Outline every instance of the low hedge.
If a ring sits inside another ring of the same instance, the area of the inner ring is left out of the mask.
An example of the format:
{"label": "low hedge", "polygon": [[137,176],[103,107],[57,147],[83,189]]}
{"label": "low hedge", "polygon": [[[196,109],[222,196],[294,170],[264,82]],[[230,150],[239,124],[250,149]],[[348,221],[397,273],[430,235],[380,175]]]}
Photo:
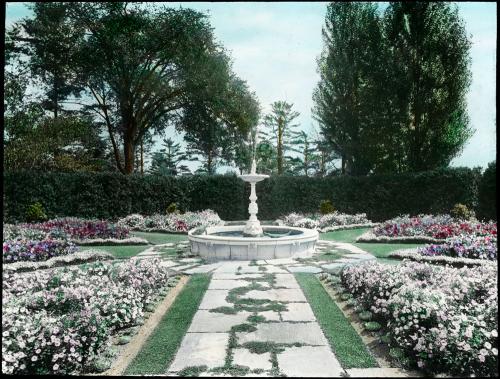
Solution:
{"label": "low hedge", "polygon": [[[117,173],[65,173],[43,172],[4,172],[4,220],[11,222],[25,220],[27,206],[40,201],[49,218],[60,216],[93,217],[105,219],[116,219],[132,213],[151,214],[165,211],[169,203],[176,202],[181,210],[192,210],[214,209],[223,220],[242,220],[247,218],[249,186],[234,175],[171,177],[148,175],[133,175],[127,176]],[[447,213],[457,203],[462,203],[473,209],[477,209],[478,191],[481,174],[478,169],[460,168],[450,168],[426,172],[358,177],[331,177],[321,178],[276,176],[259,183],[257,189],[260,220],[271,220],[292,212],[317,212],[321,200],[330,200],[338,211],[346,213],[365,213],[373,221],[381,221],[403,214],[416,215],[420,213]]]}

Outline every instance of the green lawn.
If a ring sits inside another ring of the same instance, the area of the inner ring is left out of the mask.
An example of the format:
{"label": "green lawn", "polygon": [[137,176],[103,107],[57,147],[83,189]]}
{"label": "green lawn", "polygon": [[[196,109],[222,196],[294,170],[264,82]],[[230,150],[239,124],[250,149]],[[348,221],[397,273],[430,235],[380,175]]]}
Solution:
{"label": "green lawn", "polygon": [[320,239],[350,243],[372,254],[384,263],[398,263],[402,262],[399,260],[388,258],[388,255],[395,250],[406,249],[424,246],[424,244],[402,243],[355,243],[356,238],[372,228],[359,228],[361,229],[342,230],[329,232],[320,234]]}
{"label": "green lawn", "polygon": [[181,234],[156,233],[145,232],[132,232],[131,234],[134,236],[146,239],[149,243],[154,244],[174,243],[185,240],[187,239],[187,235]]}
{"label": "green lawn", "polygon": [[390,253],[396,250],[404,249],[408,249],[417,247],[424,246],[424,244],[417,244],[407,243],[403,244],[389,243],[390,244],[384,243],[354,243],[354,245],[372,254],[378,258],[387,258]]}
{"label": "green lawn", "polygon": [[157,374],[164,375],[174,357],[198,307],[206,290],[207,290],[210,280],[210,276],[205,274],[196,274],[191,276],[189,280],[181,291],[172,305],[145,343],[140,351],[125,370],[125,375],[140,375]]}
{"label": "green lawn", "polygon": [[332,240],[340,242],[353,243],[355,239],[372,228],[358,228],[360,229],[339,230],[320,234],[320,239],[325,240]]}
{"label": "green lawn", "polygon": [[88,248],[98,250],[105,251],[113,254],[115,258],[129,258],[134,256],[138,254],[151,246],[147,245],[129,245],[125,246],[113,245],[107,246],[93,246]]}
{"label": "green lawn", "polygon": [[[335,353],[339,361],[344,368],[361,368],[378,367],[376,360],[370,353],[360,337],[333,300],[325,290],[317,278],[312,274],[298,273],[295,276],[301,287],[332,349]],[[307,356],[303,358],[307,361]]]}

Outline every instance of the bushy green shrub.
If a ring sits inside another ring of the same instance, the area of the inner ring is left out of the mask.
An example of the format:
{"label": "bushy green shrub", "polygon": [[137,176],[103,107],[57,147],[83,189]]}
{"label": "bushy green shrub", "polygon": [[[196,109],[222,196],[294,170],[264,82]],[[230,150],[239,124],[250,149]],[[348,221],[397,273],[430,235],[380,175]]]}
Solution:
{"label": "bushy green shrub", "polygon": [[490,163],[483,174],[479,185],[478,204],[477,215],[479,219],[487,221],[490,220],[497,220],[496,208],[497,210],[496,189],[496,161]]}
{"label": "bushy green shrub", "polygon": [[47,216],[41,203],[39,201],[28,206],[26,209],[25,217],[27,222],[34,222],[43,221],[47,220]]}
{"label": "bushy green shrub", "polygon": [[166,209],[166,213],[169,214],[176,213],[178,212],[177,205],[175,202],[170,204],[169,204],[167,208]]}
{"label": "bushy green shrub", "polygon": [[322,200],[320,204],[320,213],[324,215],[326,214],[333,213],[335,210],[330,200]]}
{"label": "bushy green shrub", "polygon": [[465,221],[473,219],[475,216],[475,214],[473,210],[468,208],[467,206],[463,204],[458,203],[454,205],[455,206],[451,209],[450,213],[454,218]]}

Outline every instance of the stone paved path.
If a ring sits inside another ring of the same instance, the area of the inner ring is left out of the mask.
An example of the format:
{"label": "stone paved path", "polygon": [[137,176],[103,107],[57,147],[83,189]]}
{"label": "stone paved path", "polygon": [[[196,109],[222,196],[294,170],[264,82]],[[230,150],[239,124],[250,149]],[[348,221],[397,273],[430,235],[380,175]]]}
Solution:
{"label": "stone paved path", "polygon": [[221,263],[213,272],[209,287],[172,363],[166,373],[170,375],[183,374],[182,370],[195,366],[207,366],[202,375],[216,376],[227,372],[231,368],[242,366],[247,367],[248,375],[274,376],[284,374],[288,376],[316,376],[339,377],[344,371],[332,351],[303,293],[293,275],[272,264],[256,265],[249,261]]}
{"label": "stone paved path", "polygon": [[139,254],[136,259],[160,257],[162,265],[173,271],[187,274],[202,273],[212,273],[212,279],[198,309],[174,359],[165,374],[172,375],[182,375],[198,368],[200,376],[248,376],[337,377],[346,375],[330,347],[304,295],[293,274],[297,272],[318,273],[338,268],[344,265],[374,259],[372,255],[350,244],[327,241],[318,241],[315,254],[309,258],[293,258],[253,261],[237,261],[205,262],[198,257],[191,257],[187,240],[176,244],[171,243],[151,247]]}

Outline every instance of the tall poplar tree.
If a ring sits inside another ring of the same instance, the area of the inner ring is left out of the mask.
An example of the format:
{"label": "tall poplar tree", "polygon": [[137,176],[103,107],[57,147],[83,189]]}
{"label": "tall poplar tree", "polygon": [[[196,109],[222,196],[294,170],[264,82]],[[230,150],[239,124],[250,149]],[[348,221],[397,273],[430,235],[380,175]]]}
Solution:
{"label": "tall poplar tree", "polygon": [[318,61],[318,70],[321,78],[313,95],[314,104],[313,113],[320,125],[322,133],[333,145],[335,151],[342,157],[342,172],[357,175],[366,174],[373,169],[378,151],[382,148],[379,139],[383,125],[380,112],[387,104],[382,94],[385,76],[385,64],[384,60],[385,50],[380,21],[375,4],[369,3],[345,2],[333,2],[328,5],[323,32],[324,49]]}
{"label": "tall poplar tree", "polygon": [[448,166],[451,160],[458,155],[472,134],[466,110],[466,94],[471,80],[469,51],[471,44],[466,32],[464,22],[460,19],[457,6],[444,2],[415,2],[392,2],[385,11],[385,29],[390,51],[388,63],[393,73],[383,85],[390,87],[395,108],[395,119],[400,120],[400,139],[403,143],[407,170],[412,171],[428,170]]}

